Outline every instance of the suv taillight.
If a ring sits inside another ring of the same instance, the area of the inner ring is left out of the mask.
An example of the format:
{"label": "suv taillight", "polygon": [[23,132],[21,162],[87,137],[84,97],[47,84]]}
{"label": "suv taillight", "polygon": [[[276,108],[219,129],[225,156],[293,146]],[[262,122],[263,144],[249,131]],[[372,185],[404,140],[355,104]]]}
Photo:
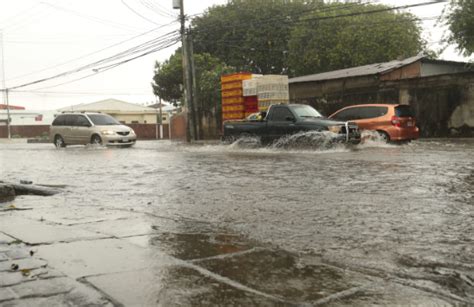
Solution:
{"label": "suv taillight", "polygon": [[401,127],[401,123],[400,118],[396,116],[392,116],[391,121],[392,125],[393,125],[397,127]]}

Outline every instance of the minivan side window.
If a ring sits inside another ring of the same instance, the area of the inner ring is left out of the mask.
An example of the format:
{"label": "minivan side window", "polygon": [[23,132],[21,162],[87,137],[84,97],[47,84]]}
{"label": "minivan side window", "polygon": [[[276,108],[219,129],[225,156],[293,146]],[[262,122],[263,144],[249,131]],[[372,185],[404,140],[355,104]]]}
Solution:
{"label": "minivan side window", "polygon": [[64,126],[65,124],[65,115],[61,115],[57,116],[53,122],[52,121],[52,126]]}
{"label": "minivan side window", "polygon": [[90,125],[89,121],[88,120],[85,116],[79,115],[78,115],[75,120],[74,126],[83,127],[89,127]]}

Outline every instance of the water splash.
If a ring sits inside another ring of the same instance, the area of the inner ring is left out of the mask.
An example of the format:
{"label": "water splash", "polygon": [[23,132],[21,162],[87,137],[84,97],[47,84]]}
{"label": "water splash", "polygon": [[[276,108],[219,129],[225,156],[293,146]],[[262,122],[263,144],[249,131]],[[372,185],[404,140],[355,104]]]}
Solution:
{"label": "water splash", "polygon": [[370,130],[362,130],[361,133],[361,138],[362,142],[357,146],[359,149],[368,148],[378,147],[383,148],[392,148],[396,146],[387,142],[383,135],[376,131]]}

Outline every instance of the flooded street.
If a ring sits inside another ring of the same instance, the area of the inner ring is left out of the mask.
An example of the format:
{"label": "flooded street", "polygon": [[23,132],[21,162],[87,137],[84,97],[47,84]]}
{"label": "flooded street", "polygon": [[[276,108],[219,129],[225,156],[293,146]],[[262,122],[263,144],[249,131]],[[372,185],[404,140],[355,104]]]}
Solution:
{"label": "flooded street", "polygon": [[[130,306],[140,300],[145,303],[206,305],[210,304],[261,305],[286,304],[335,305],[469,305],[474,304],[474,140],[423,140],[404,145],[391,145],[375,142],[348,148],[342,146],[324,150],[291,150],[255,147],[244,144],[191,146],[167,142],[140,142],[131,149],[111,149],[79,146],[58,150],[51,144],[1,144],[0,149],[1,180],[16,182],[23,178],[38,183],[67,185],[64,192],[52,197],[24,196],[16,198],[13,205],[27,210],[0,212],[0,231],[6,234],[17,231],[17,225],[27,220],[44,225],[87,231],[87,235],[68,236],[63,232],[47,233],[44,240],[41,233],[22,233],[26,238],[23,242],[36,246],[39,256],[48,260],[50,266],[75,278],[82,278],[122,304]],[[117,238],[140,248],[141,255],[120,248],[126,261],[109,259],[109,252],[116,247],[111,240]],[[154,284],[153,289],[144,290],[148,296],[140,296],[135,289],[128,294],[123,280],[135,280],[134,270],[145,270],[136,281],[137,286]],[[146,268],[171,262],[173,269],[152,271]],[[197,290],[188,295],[174,296],[181,288]],[[88,264],[79,269],[74,257]],[[89,263],[87,252],[90,248],[95,251]],[[123,268],[114,268],[113,261],[118,261]],[[218,280],[216,285],[206,279]]]}

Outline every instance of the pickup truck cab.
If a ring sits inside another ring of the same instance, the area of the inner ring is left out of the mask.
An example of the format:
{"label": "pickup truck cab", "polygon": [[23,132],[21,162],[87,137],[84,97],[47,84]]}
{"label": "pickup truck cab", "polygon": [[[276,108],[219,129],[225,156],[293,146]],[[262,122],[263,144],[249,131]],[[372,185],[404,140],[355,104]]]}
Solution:
{"label": "pickup truck cab", "polygon": [[262,143],[270,143],[282,137],[308,131],[328,131],[333,133],[333,141],[356,144],[360,143],[361,137],[358,127],[355,123],[338,121],[325,118],[317,111],[309,105],[293,104],[281,104],[270,106],[268,112],[260,112],[260,118],[238,121],[225,121],[223,127],[223,136],[225,140],[230,140],[245,136],[256,136],[261,138]]}

